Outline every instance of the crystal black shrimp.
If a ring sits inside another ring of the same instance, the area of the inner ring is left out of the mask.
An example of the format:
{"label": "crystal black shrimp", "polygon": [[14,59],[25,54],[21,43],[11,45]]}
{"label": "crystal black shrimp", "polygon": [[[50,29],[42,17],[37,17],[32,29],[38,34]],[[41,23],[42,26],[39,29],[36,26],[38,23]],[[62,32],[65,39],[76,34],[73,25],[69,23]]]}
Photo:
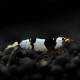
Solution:
{"label": "crystal black shrimp", "polygon": [[60,37],[56,37],[58,38],[46,39],[39,39],[41,38],[30,39],[22,40],[19,44],[18,42],[14,42],[14,44],[8,45],[6,49],[5,47],[6,50],[12,48],[17,47],[15,46],[20,46],[22,48],[28,49],[36,51],[46,52],[50,52],[53,51],[53,53],[56,49],[57,50],[61,51],[64,44],[66,44],[72,41],[72,39],[70,38]]}

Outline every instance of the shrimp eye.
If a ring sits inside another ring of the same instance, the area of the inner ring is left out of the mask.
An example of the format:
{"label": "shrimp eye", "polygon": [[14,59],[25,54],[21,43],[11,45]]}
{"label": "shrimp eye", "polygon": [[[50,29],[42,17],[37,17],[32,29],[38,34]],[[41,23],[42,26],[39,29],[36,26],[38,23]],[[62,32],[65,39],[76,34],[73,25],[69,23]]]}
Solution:
{"label": "shrimp eye", "polygon": [[63,37],[62,40],[65,40]]}

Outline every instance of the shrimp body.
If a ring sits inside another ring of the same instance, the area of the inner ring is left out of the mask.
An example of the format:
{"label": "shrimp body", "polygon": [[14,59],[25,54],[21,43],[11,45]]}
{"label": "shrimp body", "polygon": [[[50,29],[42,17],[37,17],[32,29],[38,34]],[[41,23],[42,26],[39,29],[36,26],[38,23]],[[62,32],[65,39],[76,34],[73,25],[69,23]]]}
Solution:
{"label": "shrimp body", "polygon": [[69,42],[73,40],[69,38],[68,39],[63,37],[56,37],[58,38],[46,39],[39,39],[41,38],[30,39],[22,40],[19,44],[18,42],[14,42],[14,44],[10,45],[8,45],[6,49],[9,49],[14,47],[19,46],[22,48],[28,49],[36,51],[43,51],[41,52],[47,51],[45,52],[50,51],[52,51],[58,49],[59,49],[65,44],[69,43]]}

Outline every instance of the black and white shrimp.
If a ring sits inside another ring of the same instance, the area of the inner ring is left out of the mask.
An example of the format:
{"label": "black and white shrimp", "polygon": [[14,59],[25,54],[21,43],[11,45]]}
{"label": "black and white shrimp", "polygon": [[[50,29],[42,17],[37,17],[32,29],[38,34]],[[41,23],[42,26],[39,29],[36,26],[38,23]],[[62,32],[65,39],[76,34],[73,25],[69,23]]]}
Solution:
{"label": "black and white shrimp", "polygon": [[20,46],[22,48],[28,49],[36,51],[47,52],[49,52],[61,49],[63,45],[68,43],[72,41],[72,39],[70,38],[60,37],[56,37],[58,38],[46,39],[42,39],[38,38],[30,39],[22,40],[19,44],[18,42],[14,42],[14,44],[8,45],[6,49],[5,47],[6,50],[12,48],[17,47],[15,46]]}

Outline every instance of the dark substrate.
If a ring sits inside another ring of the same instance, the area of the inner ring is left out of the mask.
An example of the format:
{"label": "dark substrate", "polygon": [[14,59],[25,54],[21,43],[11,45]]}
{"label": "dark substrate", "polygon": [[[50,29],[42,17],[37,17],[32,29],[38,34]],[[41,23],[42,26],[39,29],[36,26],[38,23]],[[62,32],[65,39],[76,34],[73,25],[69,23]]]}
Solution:
{"label": "dark substrate", "polygon": [[10,80],[8,79],[15,80],[43,80],[41,79],[46,80],[80,80],[80,52],[79,47],[78,45],[74,46],[71,44],[75,44],[74,45],[76,44],[75,43],[69,44],[63,47],[67,50],[66,51],[65,53],[61,53],[61,54],[57,52],[54,53],[52,58],[51,60],[51,55],[50,53],[46,53],[38,52],[31,50],[22,49],[19,47],[17,51],[13,53],[11,60],[10,58],[11,54],[13,50],[13,49],[8,50],[0,51],[0,80]]}

